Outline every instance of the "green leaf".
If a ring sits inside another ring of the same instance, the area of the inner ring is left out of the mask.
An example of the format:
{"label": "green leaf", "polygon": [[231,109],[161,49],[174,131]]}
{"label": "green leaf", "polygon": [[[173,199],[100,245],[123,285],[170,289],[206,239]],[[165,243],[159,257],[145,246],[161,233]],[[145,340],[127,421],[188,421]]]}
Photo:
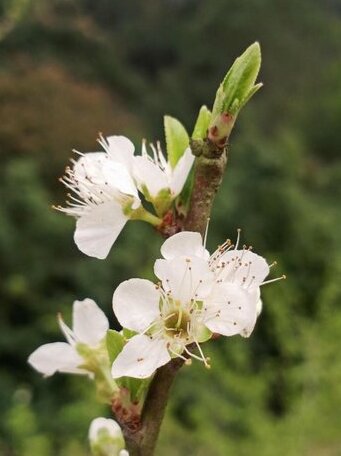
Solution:
{"label": "green leaf", "polygon": [[211,118],[212,113],[210,111],[204,104],[200,109],[195,125],[192,135],[192,139],[197,139],[195,140],[204,139],[207,135],[207,129],[208,129]]}
{"label": "green leaf", "polygon": [[263,83],[259,83],[255,85],[254,85],[252,89],[250,89],[250,90],[246,97],[241,101],[240,106],[240,110],[251,98],[263,85]]}
{"label": "green leaf", "polygon": [[174,168],[178,161],[181,157],[189,144],[189,137],[186,130],[182,124],[176,119],[170,116],[166,115],[164,117],[164,126],[166,141],[168,159],[172,168]]}
{"label": "green leaf", "polygon": [[130,377],[122,377],[116,380],[119,387],[128,389],[130,393],[130,398],[132,402],[140,402],[144,397],[146,391],[151,380],[151,378],[141,379]]}
{"label": "green leaf", "polygon": [[239,57],[235,61],[222,82],[217,92],[216,97],[212,111],[212,121],[214,122],[217,116],[223,113],[228,113],[236,115],[256,91],[261,87],[259,84],[255,85],[256,80],[258,75],[261,63],[261,50],[258,42],[255,42]]}
{"label": "green leaf", "polygon": [[125,344],[124,336],[117,331],[109,329],[106,336],[106,344],[109,356],[110,362],[113,363],[113,362],[122,350]]}
{"label": "green leaf", "polygon": [[194,184],[194,166],[193,166],[186,181],[183,189],[181,193],[178,197],[176,201],[176,205],[177,211],[180,215],[185,216],[186,216],[188,211],[192,192]]}

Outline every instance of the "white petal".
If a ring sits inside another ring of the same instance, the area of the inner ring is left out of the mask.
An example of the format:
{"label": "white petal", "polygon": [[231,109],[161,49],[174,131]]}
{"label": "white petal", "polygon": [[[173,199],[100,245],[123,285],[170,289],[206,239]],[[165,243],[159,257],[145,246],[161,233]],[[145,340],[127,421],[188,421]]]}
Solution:
{"label": "white petal", "polygon": [[112,374],[113,378],[118,378],[123,376],[127,376],[137,378],[148,378],[154,373],[156,369],[170,361],[171,358],[166,347],[166,341],[162,339],[151,339],[147,336],[143,335],[138,335],[130,339],[121,352],[115,360],[112,367]]}
{"label": "white petal", "polygon": [[257,301],[256,308],[257,317],[261,314],[263,306],[262,300],[260,299]]}
{"label": "white petal", "polygon": [[107,187],[104,187],[104,191],[108,193],[112,192],[114,198],[117,190],[122,193],[128,195],[132,195],[139,200],[137,188],[130,174],[127,170],[125,166],[112,160],[107,160],[106,164],[103,168],[103,178]]}
{"label": "white petal", "polygon": [[58,342],[46,344],[41,346],[30,355],[28,359],[29,364],[37,370],[46,376],[50,376],[57,372],[81,374],[88,374],[85,370],[79,368],[78,366],[82,365],[83,359],[78,354],[75,349],[68,344],[63,342]]}
{"label": "white petal", "polygon": [[127,195],[131,195],[138,199],[138,194],[136,186],[129,172],[124,164],[112,160],[108,155],[103,152],[97,152],[95,153],[88,153],[81,156],[75,164],[73,169],[74,179],[77,183],[77,187],[80,191],[82,196],[85,198],[91,197],[100,201],[102,194],[112,198],[119,197],[119,192]]}
{"label": "white petal", "polygon": [[259,286],[264,280],[269,273],[269,267],[264,258],[248,250],[232,250],[223,254],[220,260],[220,264],[224,262],[224,267],[220,274],[220,278],[242,285],[247,289],[253,289]]}
{"label": "white petal", "polygon": [[160,167],[155,164],[146,156],[136,156],[134,162],[134,176],[138,184],[139,188],[143,193],[145,185],[151,197],[155,198],[161,190],[169,188],[169,184],[168,179],[166,173],[161,170]]}
{"label": "white petal", "polygon": [[250,321],[248,325],[246,326],[241,334],[241,336],[245,337],[249,337],[256,325],[257,318],[258,318],[262,311],[263,303],[261,299],[260,298],[260,289],[259,287],[254,290],[251,291],[250,294],[256,303],[256,315],[254,319]]}
{"label": "white petal", "polygon": [[236,284],[232,283],[222,283],[215,286],[211,294],[204,303],[204,308],[206,312],[205,321],[205,325],[213,332],[227,336],[231,336],[237,334],[244,334],[244,330],[252,326],[256,320],[256,308],[257,302],[252,295]]}
{"label": "white petal", "polygon": [[113,299],[113,309],[116,316],[121,325],[126,328],[134,331],[141,332],[148,328],[153,321],[159,316],[159,305],[160,295],[155,286],[151,281],[143,279],[131,279],[121,283],[114,292]]}
{"label": "white petal", "polygon": [[206,259],[210,258],[209,257],[209,252],[204,248],[201,234],[196,232],[184,231],[176,234],[170,237],[165,241],[161,247],[161,253],[165,259],[172,259],[178,256],[186,256],[190,257],[195,256]]}
{"label": "white petal", "polygon": [[186,181],[192,166],[195,158],[190,149],[188,147],[176,165],[175,169],[173,171],[170,185],[172,193],[174,197],[180,194]]}
{"label": "white petal", "polygon": [[160,259],[156,260],[154,267],[154,273],[162,282],[163,287],[165,291],[170,293],[173,298],[179,300],[183,303],[188,303],[191,299],[200,300],[205,298],[210,291],[213,283],[213,275],[209,269],[208,262],[199,257],[177,257],[170,260],[166,260]]}
{"label": "white petal", "polygon": [[90,425],[89,432],[89,437],[90,441],[96,441],[98,437],[98,433],[103,429],[105,429],[111,437],[115,439],[123,437],[121,429],[117,422],[112,419],[102,418],[104,417],[98,417],[93,420]]}
{"label": "white petal", "polygon": [[129,456],[129,454],[127,450],[125,449],[123,449],[119,452],[119,456]]}
{"label": "white petal", "polygon": [[75,301],[73,305],[73,331],[78,341],[93,347],[96,347],[105,337],[109,328],[109,323],[107,318],[104,313],[92,299],[85,299],[82,301]]}
{"label": "white petal", "polygon": [[78,219],[76,223],[76,229],[74,235],[74,239],[77,246],[82,252],[90,256],[102,259],[106,258],[111,248],[128,219],[123,213],[120,205],[113,201],[97,205],[92,206],[90,211]]}
{"label": "white petal", "polygon": [[[91,185],[91,183],[98,185],[98,184],[102,185],[104,182],[102,170],[108,160],[107,155],[103,152],[95,152],[91,153],[87,153],[81,156],[74,164],[73,170],[75,179],[78,181],[84,182],[86,181],[87,185]],[[83,187],[80,185],[81,189]]]}
{"label": "white petal", "polygon": [[121,163],[130,171],[132,167],[133,160],[134,154],[134,149],[135,151],[134,145],[127,137],[114,135],[106,138],[108,145],[107,151],[110,157],[115,161]]}

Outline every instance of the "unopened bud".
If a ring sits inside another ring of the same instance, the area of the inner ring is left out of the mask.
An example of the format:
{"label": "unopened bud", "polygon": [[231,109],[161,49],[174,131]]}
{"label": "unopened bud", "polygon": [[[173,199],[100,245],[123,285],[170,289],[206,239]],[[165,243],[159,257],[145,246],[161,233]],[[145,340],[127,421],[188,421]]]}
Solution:
{"label": "unopened bud", "polygon": [[110,419],[100,417],[93,420],[90,426],[89,433],[89,437],[91,449],[93,456],[129,456],[127,451],[125,449],[125,443],[121,429],[117,422],[111,419]]}

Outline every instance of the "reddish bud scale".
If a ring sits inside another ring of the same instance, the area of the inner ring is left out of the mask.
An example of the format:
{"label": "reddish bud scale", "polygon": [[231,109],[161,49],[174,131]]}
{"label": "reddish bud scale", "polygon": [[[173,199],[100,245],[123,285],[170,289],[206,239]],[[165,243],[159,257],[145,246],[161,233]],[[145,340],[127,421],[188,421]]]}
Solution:
{"label": "reddish bud scale", "polygon": [[231,132],[235,122],[236,117],[229,113],[222,113],[213,120],[212,126],[209,127],[208,132],[208,139],[219,147],[224,147]]}

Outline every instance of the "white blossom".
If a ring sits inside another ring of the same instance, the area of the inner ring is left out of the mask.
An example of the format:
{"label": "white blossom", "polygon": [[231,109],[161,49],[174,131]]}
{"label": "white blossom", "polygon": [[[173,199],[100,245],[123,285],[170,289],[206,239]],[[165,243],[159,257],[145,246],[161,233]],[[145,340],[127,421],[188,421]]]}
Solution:
{"label": "white blossom", "polygon": [[92,451],[95,456],[99,455],[104,456],[129,456],[129,453],[124,448],[125,444],[121,428],[115,420],[101,417],[97,417],[91,422],[89,430],[89,439]]}
{"label": "white blossom", "polygon": [[[250,311],[250,319],[240,333],[244,336],[249,336],[253,330],[258,316],[262,309],[262,302],[260,296],[260,286],[271,281],[263,282],[269,273],[270,267],[264,258],[256,254],[244,245],[243,249],[238,249],[239,244],[240,230],[238,230],[238,237],[235,246],[229,239],[210,256],[204,245],[201,234],[193,232],[183,232],[176,234],[165,241],[160,251],[165,259],[169,260],[177,256],[193,255],[207,260],[211,271],[214,275],[215,284],[212,288],[211,295],[207,298],[210,308],[219,312],[220,317],[206,320],[206,324],[211,331],[228,336],[232,331],[231,323],[236,330],[238,326],[235,322],[236,311],[241,307],[248,306]],[[231,296],[233,296],[236,308],[232,306]],[[231,324],[227,325],[228,320]]]}
{"label": "white blossom", "polygon": [[109,323],[104,313],[92,299],[86,299],[82,301],[75,301],[73,305],[73,328],[71,329],[66,325],[60,316],[58,318],[61,329],[65,336],[67,342],[58,342],[42,345],[31,354],[28,361],[35,369],[46,376],[50,376],[57,372],[91,375],[93,374],[83,367],[84,361],[83,357],[78,353],[77,346],[81,344],[96,350],[105,337],[109,327]]}
{"label": "white blossom", "polygon": [[105,146],[105,152],[98,152],[81,154],[78,160],[72,160],[73,166],[66,169],[66,174],[61,180],[65,186],[71,190],[67,207],[57,207],[57,209],[77,219],[74,239],[77,246],[82,252],[90,256],[102,259],[106,258],[113,244],[129,218],[131,212],[141,206],[137,188],[130,172],[132,165],[134,147],[130,140],[122,136],[111,136],[105,141],[103,137],[100,142]]}
{"label": "white blossom", "polygon": [[[155,262],[154,273],[162,282],[156,286],[148,280],[134,279],[123,282],[116,290],[113,297],[113,307],[116,317],[122,326],[137,333],[127,343],[114,362],[112,368],[113,377],[129,376],[142,378],[149,377],[159,367],[169,362],[172,357],[189,357],[201,359],[207,367],[210,363],[201,350],[200,343],[210,338],[213,332],[228,336],[239,334],[244,335],[252,330],[257,316],[258,288],[247,287],[248,283],[241,283],[235,273],[227,274],[222,279],[221,255],[228,251],[224,248],[218,251],[211,257],[203,245],[201,236],[197,233],[182,232],[168,239],[160,249],[165,259],[159,259]],[[194,354],[187,346],[192,345],[198,349],[198,355]],[[234,255],[240,256],[235,251]]]}
{"label": "white blossom", "polygon": [[186,149],[173,169],[170,163],[166,159],[158,142],[156,148],[152,143],[150,146],[152,150],[153,156],[149,155],[146,148],[145,142],[142,143],[142,156],[136,156],[134,160],[134,176],[137,182],[139,189],[146,197],[152,201],[157,199],[160,195],[163,197],[168,197],[170,201],[178,196],[182,190],[194,161],[194,156],[191,152],[190,148]]}
{"label": "white blossom", "polygon": [[[113,295],[113,307],[116,317],[122,326],[137,333],[127,343],[114,362],[112,368],[112,374],[114,378],[125,376],[144,378],[151,376],[156,369],[170,361],[171,357],[183,357],[182,352],[197,357],[188,350],[187,345],[194,343],[198,347],[200,342],[208,338],[210,333],[205,326],[202,302],[210,290],[211,274],[206,261],[198,258],[175,260],[177,264],[159,263],[155,266],[163,285],[155,285],[150,281],[142,279],[131,279],[120,284]],[[202,355],[200,359],[208,365],[206,358]]]}

